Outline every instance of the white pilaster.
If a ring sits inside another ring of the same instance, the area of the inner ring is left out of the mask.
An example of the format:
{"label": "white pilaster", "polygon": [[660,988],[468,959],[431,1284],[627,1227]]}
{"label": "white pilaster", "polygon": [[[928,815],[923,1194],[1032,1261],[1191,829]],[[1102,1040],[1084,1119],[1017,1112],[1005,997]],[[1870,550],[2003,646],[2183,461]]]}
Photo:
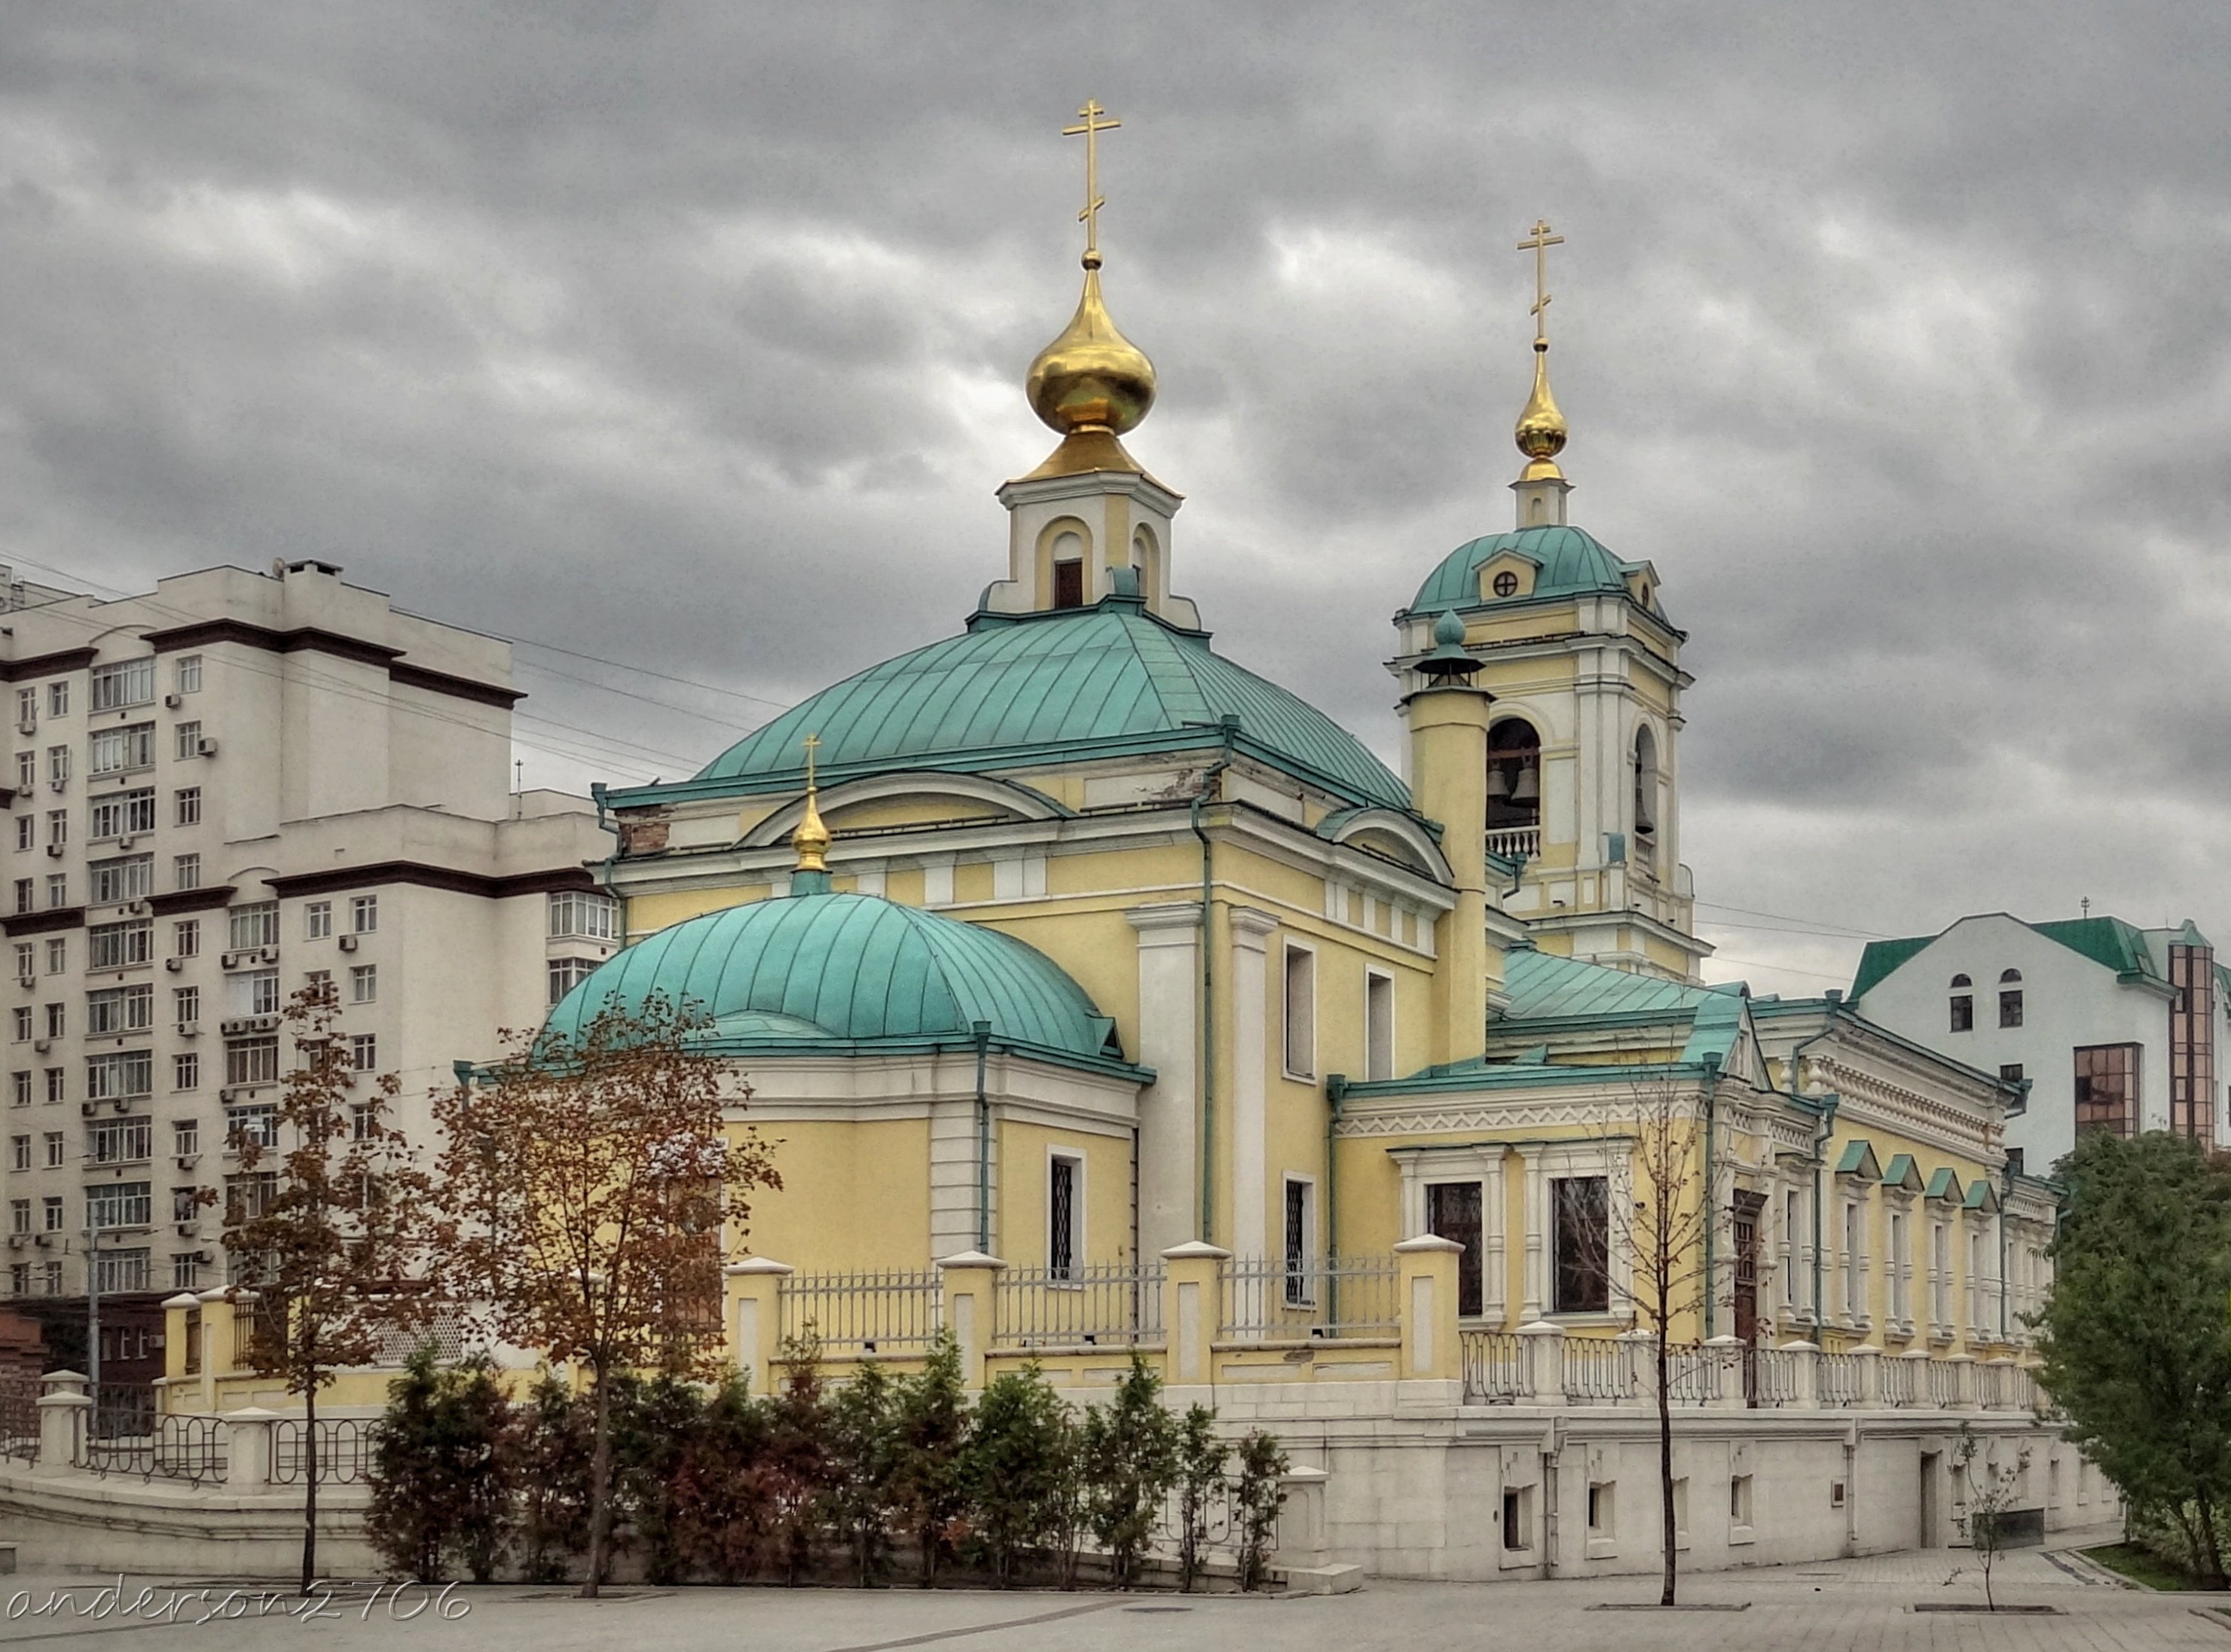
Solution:
{"label": "white pilaster", "polygon": [[1266,954],[1268,938],[1277,928],[1277,920],[1268,913],[1245,907],[1232,909],[1230,917],[1234,1030],[1232,1055],[1231,1248],[1242,1257],[1276,1255],[1284,1239],[1268,1231],[1266,1062],[1270,1032],[1267,1016]]}
{"label": "white pilaster", "polygon": [[1126,914],[1138,936],[1139,1016],[1137,1060],[1156,1071],[1156,1081],[1141,1097],[1138,1180],[1141,1254],[1152,1256],[1195,1238],[1199,1126],[1199,902],[1141,907]]}

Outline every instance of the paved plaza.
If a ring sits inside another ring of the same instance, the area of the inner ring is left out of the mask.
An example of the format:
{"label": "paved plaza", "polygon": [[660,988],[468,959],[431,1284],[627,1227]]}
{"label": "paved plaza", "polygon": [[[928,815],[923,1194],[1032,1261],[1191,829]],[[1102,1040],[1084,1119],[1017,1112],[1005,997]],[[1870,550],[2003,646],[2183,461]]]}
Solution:
{"label": "paved plaza", "polygon": [[9,1604],[0,1642],[119,1644],[146,1649],[179,1636],[198,1645],[455,1646],[481,1652],[559,1652],[621,1646],[654,1652],[734,1648],[757,1652],[890,1652],[931,1646],[961,1652],[1219,1652],[1276,1642],[1284,1652],[1410,1652],[1441,1648],[1677,1649],[2015,1649],[2019,1652],[2193,1647],[2231,1652],[2231,1620],[2213,1614],[2208,1598],[2160,1595],[2120,1587],[2065,1554],[2030,1550],[2005,1557],[1997,1573],[2001,1602],[2055,1608],[2051,1617],[1918,1613],[1917,1604],[1980,1602],[1980,1581],[1965,1551],[1935,1551],[1795,1567],[1698,1575],[1684,1581],[1686,1611],[1604,1610],[1606,1604],[1650,1600],[1655,1586],[1643,1578],[1468,1585],[1377,1583],[1349,1596],[1293,1599],[969,1591],[617,1589],[599,1603],[578,1602],[566,1591],[516,1585],[368,1600],[363,1587],[334,1597],[314,1621],[304,1621],[294,1596],[259,1598],[256,1587],[205,1579],[128,1578],[120,1599],[100,1593],[114,1580],[54,1573],[3,1578]]}

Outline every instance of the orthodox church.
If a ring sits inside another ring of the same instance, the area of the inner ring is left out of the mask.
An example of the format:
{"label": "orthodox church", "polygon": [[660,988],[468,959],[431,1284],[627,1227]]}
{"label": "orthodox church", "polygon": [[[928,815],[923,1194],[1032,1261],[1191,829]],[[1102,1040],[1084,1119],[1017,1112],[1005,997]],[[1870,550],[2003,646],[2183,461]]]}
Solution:
{"label": "orthodox church", "polygon": [[691,779],[599,791],[619,838],[605,876],[624,901],[629,945],[565,997],[554,1026],[659,991],[710,1016],[703,1049],[749,1079],[749,1120],[775,1141],[785,1188],[756,1204],[750,1247],[803,1270],[900,1269],[972,1251],[1048,1274],[1148,1260],[1193,1241],[1307,1271],[1431,1232],[1462,1246],[1458,1292],[1467,1324],[1622,1329],[1621,1281],[1586,1268],[1653,1094],[1702,1119],[1711,1222],[1696,1334],[1809,1335],[1823,1342],[2005,1354],[2022,1339],[2053,1215],[2049,1190],[2008,1172],[2003,1126],[2022,1089],[1861,1020],[1834,997],[1792,1003],[1700,983],[1689,871],[1679,861],[1683,648],[1652,562],[1623,558],[1568,519],[1567,426],[1550,390],[1542,259],[1558,239],[1537,223],[1533,387],[1517,422],[1514,520],[1443,554],[1421,547],[1414,588],[1390,594],[1402,773],[1302,697],[1215,650],[1209,616],[1182,595],[1181,498],[1126,448],[1155,400],[1155,371],[1105,306],[1090,159],[1082,292],[1073,317],[1028,369],[1026,397],[1058,440],[1041,462],[999,487],[1007,544],[965,626],[831,686],[739,741]]}

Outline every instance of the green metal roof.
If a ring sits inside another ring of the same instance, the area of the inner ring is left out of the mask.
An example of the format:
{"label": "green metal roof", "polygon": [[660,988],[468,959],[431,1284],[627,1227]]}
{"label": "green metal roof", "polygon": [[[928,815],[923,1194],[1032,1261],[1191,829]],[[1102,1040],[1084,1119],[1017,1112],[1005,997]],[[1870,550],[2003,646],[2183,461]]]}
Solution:
{"label": "green metal roof", "polygon": [[1864,950],[1848,996],[1856,1001],[1937,939],[1935,935],[1869,942]]}
{"label": "green metal roof", "polygon": [[[2030,924],[2014,918],[2040,935],[2115,971],[2123,981],[2163,981],[2146,941],[2146,932],[2118,918],[2102,916]],[[1855,1001],[1941,937],[1931,935],[1870,942],[1864,950],[1849,995]],[[2189,944],[2207,945],[2206,939],[2188,922],[2184,928],[2195,939]],[[2177,932],[2176,939],[2183,944],[2185,932]]]}
{"label": "green metal roof", "polygon": [[1079,757],[1196,747],[1221,739],[1217,726],[1230,719],[1239,746],[1352,803],[1409,809],[1408,788],[1352,735],[1291,693],[1212,652],[1206,634],[1174,629],[1147,614],[1137,599],[1115,596],[1089,609],[1011,617],[979,612],[964,633],[885,661],[818,693],[731,747],[690,782],[610,794],[618,805],[650,802],[678,791],[747,791],[799,781],[805,736],[818,734],[820,773],[826,782],[907,768],[982,771],[1074,760]]}
{"label": "green metal roof", "polygon": [[1854,1176],[1867,1179],[1880,1180],[1879,1162],[1870,1142],[1865,1139],[1854,1139],[1846,1143],[1833,1173],[1839,1176]]}
{"label": "green metal roof", "polygon": [[1000,1047],[1097,1068],[1126,1068],[1112,1023],[1051,958],[1006,933],[865,895],[815,893],[761,901],[687,920],[624,949],[579,984],[552,1012],[546,1028],[573,1036],[610,1003],[638,1006],[652,994],[702,1010],[714,1023],[703,1047],[715,1054],[851,1045],[866,1049],[968,1041],[977,1021],[990,1023],[992,1042]]}
{"label": "green metal roof", "polygon": [[1957,1204],[1964,1203],[1967,1191],[1956,1172],[1950,1167],[1941,1167],[1930,1175],[1925,1196],[1930,1199]]}
{"label": "green metal roof", "polygon": [[[1476,539],[1451,552],[1426,578],[1409,604],[1409,612],[1478,608],[1501,601],[1530,601],[1594,591],[1625,592],[1627,575],[1646,565],[1625,563],[1586,531],[1566,525],[1528,528]],[[1511,552],[1536,565],[1533,589],[1527,597],[1502,599],[1481,596],[1478,572],[1485,563],[1502,552]]]}
{"label": "green metal roof", "polygon": [[1508,1021],[1524,1021],[1613,1014],[1656,1015],[1669,1019],[1685,1019],[1716,991],[1554,955],[1525,946],[1511,948],[1504,958],[1504,991],[1509,1001]]}
{"label": "green metal roof", "polygon": [[1899,1153],[1893,1156],[1884,1173],[1883,1183],[1886,1187],[1904,1189],[1914,1191],[1921,1191],[1924,1185],[1915,1158],[1909,1153]]}

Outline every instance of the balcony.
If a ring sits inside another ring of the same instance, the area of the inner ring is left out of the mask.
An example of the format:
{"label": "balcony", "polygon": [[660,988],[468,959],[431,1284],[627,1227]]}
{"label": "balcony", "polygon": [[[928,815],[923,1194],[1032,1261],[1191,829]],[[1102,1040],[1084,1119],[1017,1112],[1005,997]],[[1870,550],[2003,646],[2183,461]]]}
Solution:
{"label": "balcony", "polygon": [[1486,834],[1485,848],[1487,854],[1510,861],[1523,861],[1537,857],[1540,851],[1541,829],[1539,824],[1490,829]]}

